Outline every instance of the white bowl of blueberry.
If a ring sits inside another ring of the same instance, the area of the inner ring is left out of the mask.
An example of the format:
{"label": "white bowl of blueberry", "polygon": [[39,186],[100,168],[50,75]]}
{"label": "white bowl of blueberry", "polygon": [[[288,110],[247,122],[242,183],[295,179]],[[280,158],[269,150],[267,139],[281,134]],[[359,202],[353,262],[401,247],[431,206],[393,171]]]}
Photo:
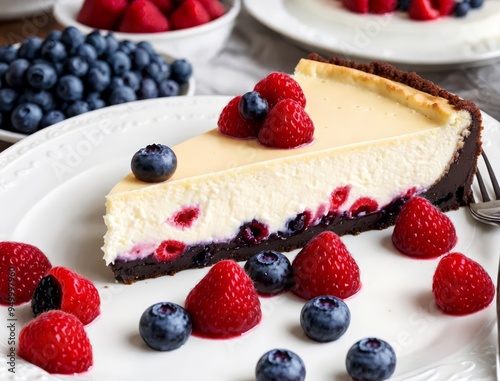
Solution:
{"label": "white bowl of blueberry", "polygon": [[215,56],[224,46],[231,33],[241,9],[241,0],[136,0],[132,2],[125,0],[59,0],[54,8],[54,16],[61,25],[68,26],[74,26],[83,31],[89,32],[94,29],[113,31],[118,39],[137,41],[148,40],[158,52],[184,58],[193,61],[206,62]]}
{"label": "white bowl of blueberry", "polygon": [[86,34],[74,27],[69,27],[61,31],[52,31],[44,40],[34,37],[26,39],[20,44],[15,46],[9,45],[0,47],[0,140],[14,143],[30,134],[68,118],[105,107],[122,103],[146,99],[194,94],[194,82],[191,63],[184,59],[177,59],[158,54],[148,42],[119,41],[113,34],[94,31]]}

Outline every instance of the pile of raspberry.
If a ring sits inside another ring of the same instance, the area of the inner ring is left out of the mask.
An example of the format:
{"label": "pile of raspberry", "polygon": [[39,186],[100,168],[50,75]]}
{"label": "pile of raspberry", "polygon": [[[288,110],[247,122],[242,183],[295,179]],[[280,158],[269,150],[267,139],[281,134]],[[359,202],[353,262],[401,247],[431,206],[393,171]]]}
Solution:
{"label": "pile of raspberry", "polygon": [[185,29],[205,24],[220,17],[225,14],[226,10],[220,0],[100,0],[85,0],[76,19],[81,23],[95,29],[102,29],[127,33],[154,33]]}

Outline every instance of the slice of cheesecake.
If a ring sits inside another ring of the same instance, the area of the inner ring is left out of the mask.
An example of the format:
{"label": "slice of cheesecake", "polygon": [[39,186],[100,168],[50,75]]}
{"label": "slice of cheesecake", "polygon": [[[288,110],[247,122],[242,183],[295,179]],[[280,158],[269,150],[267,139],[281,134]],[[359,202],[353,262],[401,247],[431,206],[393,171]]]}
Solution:
{"label": "slice of cheesecake", "polygon": [[[427,198],[444,211],[468,204],[471,198],[471,185],[480,148],[481,116],[476,106],[411,73],[402,72],[387,64],[375,63],[364,65],[338,59],[327,62],[315,54],[298,62],[294,75],[306,97],[306,110],[315,124],[314,143],[294,149],[277,149],[264,146],[253,140],[236,139],[222,135],[215,129],[172,147],[178,159],[177,171],[168,181],[155,184],[140,182],[130,173],[107,194],[105,221],[108,229],[103,247],[106,264],[110,266],[117,280],[126,283],[177,272],[184,269],[207,266],[227,257],[242,261],[260,250],[289,251],[302,246],[321,231],[332,230],[339,234],[355,234],[368,230],[385,228],[391,225],[404,201],[417,194]],[[202,152],[204,160],[196,160]]]}

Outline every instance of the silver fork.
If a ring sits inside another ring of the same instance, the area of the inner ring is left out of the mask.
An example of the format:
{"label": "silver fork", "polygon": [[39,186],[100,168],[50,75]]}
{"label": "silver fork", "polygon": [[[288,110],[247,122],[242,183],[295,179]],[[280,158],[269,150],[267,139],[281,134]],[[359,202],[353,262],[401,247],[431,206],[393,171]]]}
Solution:
{"label": "silver fork", "polygon": [[500,187],[492,167],[484,151],[482,154],[493,188],[496,199],[491,201],[483,179],[478,169],[476,176],[482,198],[482,202],[477,202],[474,198],[474,202],[469,205],[471,215],[477,220],[481,222],[493,225],[500,226]]}

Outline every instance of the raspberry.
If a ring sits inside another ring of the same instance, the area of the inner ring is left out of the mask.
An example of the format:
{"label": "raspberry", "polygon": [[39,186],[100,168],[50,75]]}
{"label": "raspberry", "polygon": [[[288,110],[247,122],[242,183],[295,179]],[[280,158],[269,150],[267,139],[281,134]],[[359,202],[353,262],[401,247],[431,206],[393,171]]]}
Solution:
{"label": "raspberry", "polygon": [[70,313],[77,317],[83,324],[87,324],[93,321],[100,313],[100,298],[97,290],[91,281],[75,272],[64,267],[53,267],[44,278],[42,278],[34,292],[32,300],[32,309],[36,317],[42,313],[50,310],[59,309],[65,312]]}
{"label": "raspberry", "polygon": [[460,253],[455,252],[446,255],[441,258],[436,269],[433,277],[432,290],[436,303],[440,309],[449,314],[458,315],[469,314],[480,310],[488,306],[493,300],[495,293],[495,287],[491,278],[482,266],[477,262]]}
{"label": "raspberry", "polygon": [[238,138],[243,138],[256,137],[260,126],[259,124],[248,122],[242,117],[239,111],[239,103],[242,96],[237,96],[232,99],[229,102],[222,110],[218,120],[218,131],[223,134]]}
{"label": "raspberry", "polygon": [[186,246],[185,244],[179,241],[173,240],[166,240],[161,243],[158,247],[155,252],[155,257],[160,261],[164,261],[164,262],[173,260],[179,257],[184,253]]}
{"label": "raspberry", "polygon": [[36,247],[25,243],[4,241],[0,243],[0,303],[18,305],[30,301],[37,284],[52,266],[45,254]]}
{"label": "raspberry", "polygon": [[211,19],[212,20],[213,20],[220,17],[226,13],[226,10],[220,0],[198,0],[203,6],[209,15]]}
{"label": "raspberry", "polygon": [[273,72],[259,81],[254,87],[254,91],[258,92],[261,96],[267,100],[270,110],[280,101],[286,99],[292,99],[298,102],[304,108],[306,104],[305,96],[299,84],[291,77],[288,74],[280,72]]}
{"label": "raspberry", "polygon": [[205,24],[211,20],[211,18],[209,14],[202,4],[197,0],[185,0],[174,10],[170,16],[170,20],[172,29],[184,29],[193,27]]}
{"label": "raspberry", "polygon": [[18,355],[33,364],[45,370],[50,373],[67,374],[73,374],[87,371],[93,365],[93,360],[92,347],[83,325],[75,316],[58,310],[54,310],[43,313],[26,325],[21,331],[19,337],[19,342]]}
{"label": "raspberry", "polygon": [[374,200],[368,197],[362,197],[357,199],[349,209],[349,215],[352,217],[357,217],[365,215],[371,213],[375,212],[378,208],[378,203]]}
{"label": "raspberry", "polygon": [[119,26],[119,31],[129,33],[154,33],[167,31],[171,28],[168,20],[158,8],[155,4],[147,0],[134,0],[128,7]]}
{"label": "raspberry", "polygon": [[369,5],[369,7],[370,13],[379,14],[383,14],[392,12],[396,9],[398,1],[399,0],[370,0]]}
{"label": "raspberry", "polygon": [[191,291],[186,298],[185,307],[191,316],[193,324],[193,332],[209,337],[224,338],[238,336],[252,329],[260,322],[262,315],[259,298],[252,282],[241,266],[231,260],[224,260],[215,264],[204,277]]}
{"label": "raspberry", "polygon": [[301,250],[292,263],[292,266],[295,278],[295,284],[292,290],[295,295],[308,300],[315,297],[323,295],[329,295],[338,297],[344,299],[356,294],[359,290],[361,285],[359,267],[339,237],[334,233],[330,231],[326,231],[316,236]]}
{"label": "raspberry", "polygon": [[431,0],[412,0],[408,10],[408,14],[411,19],[424,21],[428,20],[432,20],[438,18],[440,14],[439,10],[433,7]]}
{"label": "raspberry", "polygon": [[353,12],[365,14],[369,12],[369,0],[342,0],[342,3],[345,8]]}
{"label": "raspberry", "polygon": [[397,217],[392,237],[392,241],[395,247],[403,253],[412,256],[423,258],[428,258],[437,257],[448,252],[455,246],[457,239],[455,228],[450,219],[443,213],[424,198],[420,197],[413,197],[404,204],[398,217]]}
{"label": "raspberry", "polygon": [[343,186],[337,188],[333,190],[330,196],[330,200],[329,211],[334,212],[338,212],[338,210],[344,203],[347,199],[348,198],[351,187],[349,186]]}
{"label": "raspberry", "polygon": [[271,109],[258,134],[258,138],[259,142],[267,146],[278,148],[294,148],[304,144],[310,143],[313,139],[314,131],[314,126],[312,121],[300,103],[291,99],[284,99],[279,102]]}

